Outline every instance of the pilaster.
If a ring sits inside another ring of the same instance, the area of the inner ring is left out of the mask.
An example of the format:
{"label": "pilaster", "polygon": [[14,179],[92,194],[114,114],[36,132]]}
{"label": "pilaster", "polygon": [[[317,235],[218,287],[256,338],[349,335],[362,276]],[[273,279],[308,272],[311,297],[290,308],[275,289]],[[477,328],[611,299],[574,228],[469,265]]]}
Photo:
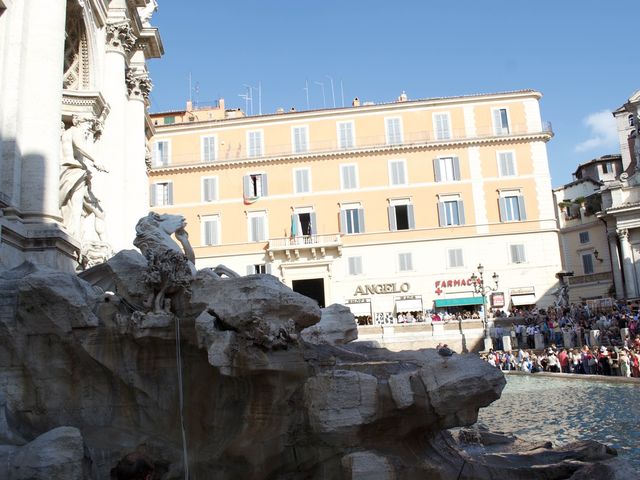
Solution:
{"label": "pilaster", "polygon": [[622,299],[625,295],[620,260],[620,254],[618,246],[618,239],[615,232],[609,232],[607,236],[608,236],[612,270],[613,274],[615,291],[615,295],[617,299]]}
{"label": "pilaster", "polygon": [[620,242],[625,289],[626,298],[633,298],[638,297],[637,283],[636,278],[632,255],[631,246],[629,240],[629,233],[627,229],[621,229],[617,231]]}

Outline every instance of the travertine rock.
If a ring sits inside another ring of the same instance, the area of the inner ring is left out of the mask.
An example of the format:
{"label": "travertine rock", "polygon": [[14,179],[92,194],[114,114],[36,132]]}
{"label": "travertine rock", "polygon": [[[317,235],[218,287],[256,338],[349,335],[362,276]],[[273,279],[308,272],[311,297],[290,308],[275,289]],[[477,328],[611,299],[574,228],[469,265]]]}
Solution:
{"label": "travertine rock", "polygon": [[358,335],[357,330],[357,324],[354,317],[349,308],[338,304],[334,304],[321,310],[321,318],[319,322],[305,329],[301,332],[301,336],[304,341],[314,344],[320,344],[341,345],[346,344],[357,339]]}
{"label": "travertine rock", "polygon": [[[295,293],[269,274],[238,278],[218,278],[206,272],[198,273],[191,286],[193,298],[173,296],[170,311],[151,313],[134,300],[144,298],[136,271],[140,256],[125,253],[82,275],[99,286],[112,286],[107,294],[72,274],[59,273],[28,264],[0,274],[0,392],[0,444],[0,456],[20,452],[26,468],[79,463],[82,440],[93,465],[78,478],[75,470],[53,478],[103,480],[121,456],[142,446],[166,471],[164,479],[183,478],[183,437],[193,478],[238,479],[268,479],[455,478],[465,464],[462,478],[566,478],[583,465],[610,461],[613,453],[596,448],[597,454],[588,458],[580,445],[568,451],[517,454],[514,449],[469,461],[463,441],[454,439],[442,429],[475,424],[478,409],[498,398],[505,383],[502,373],[474,355],[454,355],[446,363],[434,350],[392,352],[359,342],[345,343],[352,337],[345,310],[335,305],[324,311],[324,319],[315,330],[308,329],[321,320],[321,312],[314,301]],[[549,464],[534,475],[524,467],[544,461]],[[52,434],[62,425],[76,427],[83,437],[66,430]],[[299,340],[314,331],[315,342]],[[514,474],[509,465],[520,465]]]}
{"label": "travertine rock", "polygon": [[89,476],[88,462],[84,454],[84,443],[80,432],[77,428],[69,427],[59,427],[41,435],[31,442],[21,447],[4,448],[0,450],[0,478],[8,480],[85,480]]}

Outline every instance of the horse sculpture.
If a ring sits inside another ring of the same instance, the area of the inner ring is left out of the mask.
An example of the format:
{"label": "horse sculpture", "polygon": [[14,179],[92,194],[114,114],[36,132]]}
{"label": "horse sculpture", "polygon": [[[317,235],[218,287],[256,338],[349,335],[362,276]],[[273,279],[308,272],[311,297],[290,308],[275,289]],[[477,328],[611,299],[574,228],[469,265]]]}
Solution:
{"label": "horse sculpture", "polygon": [[[147,260],[148,266],[146,281],[154,290],[153,298],[147,302],[149,307],[153,306],[154,314],[169,310],[171,302],[165,296],[181,291],[190,294],[190,284],[197,272],[195,265],[195,255],[186,230],[186,219],[183,215],[161,214],[151,212],[146,216],[141,218],[136,225],[136,237],[133,243],[138,247]],[[212,268],[202,270],[218,279],[223,276],[230,277],[238,277],[239,275],[223,265]],[[172,235],[176,238],[177,242],[173,239]]]}

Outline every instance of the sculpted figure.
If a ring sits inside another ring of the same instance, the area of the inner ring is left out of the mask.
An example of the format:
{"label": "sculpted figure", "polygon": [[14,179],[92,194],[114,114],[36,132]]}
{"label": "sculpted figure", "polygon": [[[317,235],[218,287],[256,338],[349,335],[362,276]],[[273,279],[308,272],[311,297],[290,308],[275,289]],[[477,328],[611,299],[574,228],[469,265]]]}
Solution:
{"label": "sculpted figure", "polygon": [[63,125],[61,137],[61,159],[59,204],[64,224],[71,235],[80,240],[84,237],[81,225],[84,218],[93,214],[95,231],[101,241],[105,242],[104,212],[92,189],[92,175],[91,168],[101,172],[108,172],[93,156],[88,147],[86,130],[82,128],[81,123],[90,121],[74,115],[71,127],[65,130]]}
{"label": "sculpted figure", "polygon": [[[147,302],[147,306],[152,307],[155,313],[166,312],[170,306],[170,300],[165,296],[180,291],[190,294],[190,283],[197,272],[195,265],[195,255],[186,230],[186,220],[182,215],[162,214],[151,212],[146,216],[141,218],[136,226],[136,237],[133,243],[148,260],[148,269],[146,281],[154,290],[154,297]],[[204,270],[217,278],[224,274],[229,277],[238,277],[239,275],[224,266],[219,266],[214,269]]]}

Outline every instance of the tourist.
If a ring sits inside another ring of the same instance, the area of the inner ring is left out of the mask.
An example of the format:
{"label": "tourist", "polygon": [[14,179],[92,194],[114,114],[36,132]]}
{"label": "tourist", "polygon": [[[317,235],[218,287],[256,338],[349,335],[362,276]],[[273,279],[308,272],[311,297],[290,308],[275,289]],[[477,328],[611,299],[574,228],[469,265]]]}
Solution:
{"label": "tourist", "polygon": [[124,456],[111,471],[111,476],[117,480],[151,480],[153,474],[154,468],[152,460],[147,456],[139,452],[133,452]]}

